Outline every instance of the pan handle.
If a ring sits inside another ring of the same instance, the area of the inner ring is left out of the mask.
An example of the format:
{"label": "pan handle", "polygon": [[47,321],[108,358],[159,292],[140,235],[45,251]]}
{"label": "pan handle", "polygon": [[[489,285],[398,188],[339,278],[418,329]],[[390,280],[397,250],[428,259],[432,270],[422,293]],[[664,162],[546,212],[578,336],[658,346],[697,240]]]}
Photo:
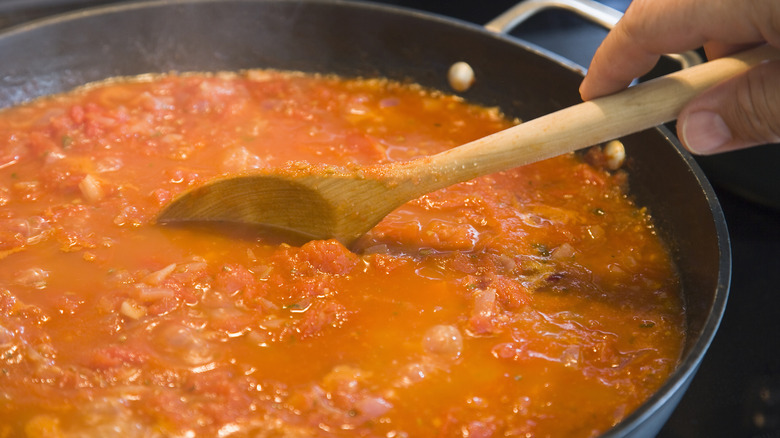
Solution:
{"label": "pan handle", "polygon": [[[577,14],[585,19],[606,29],[611,30],[622,17],[621,12],[594,0],[526,0],[514,6],[486,24],[484,28],[497,33],[506,34],[512,29],[542,10],[551,9],[562,9]],[[671,54],[665,55],[680,64],[681,68],[685,68],[702,63],[703,59],[695,50],[679,54]]]}

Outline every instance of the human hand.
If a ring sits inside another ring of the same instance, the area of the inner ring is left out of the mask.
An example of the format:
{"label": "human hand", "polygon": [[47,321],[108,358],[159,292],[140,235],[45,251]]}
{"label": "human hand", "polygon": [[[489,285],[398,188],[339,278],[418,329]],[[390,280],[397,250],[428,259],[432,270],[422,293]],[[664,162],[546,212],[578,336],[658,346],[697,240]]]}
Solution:
{"label": "human hand", "polygon": [[[658,60],[661,54],[682,52],[703,46],[709,59],[720,57],[757,44],[767,43],[780,48],[780,0],[633,0],[623,17],[608,35],[594,56],[587,75],[580,88],[581,97],[586,100],[615,92],[629,85],[632,80],[648,72]],[[762,144],[780,142],[780,60],[761,64],[736,77],[726,81],[703,93],[688,104],[679,115],[677,125],[678,135],[685,147],[696,154],[712,154]]]}

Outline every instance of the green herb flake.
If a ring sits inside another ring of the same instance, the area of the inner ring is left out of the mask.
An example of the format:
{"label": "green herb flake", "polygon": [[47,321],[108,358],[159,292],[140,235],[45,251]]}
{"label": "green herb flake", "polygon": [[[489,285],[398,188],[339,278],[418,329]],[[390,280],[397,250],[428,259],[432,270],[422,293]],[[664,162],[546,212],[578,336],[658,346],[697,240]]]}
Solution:
{"label": "green herb flake", "polygon": [[539,255],[543,257],[548,257],[552,254],[551,253],[550,249],[545,245],[540,243],[535,243],[531,246],[536,249]]}
{"label": "green herb flake", "polygon": [[61,139],[61,143],[63,148],[67,149],[68,148],[72,145],[74,141],[73,137],[72,137],[68,135],[63,135]]}
{"label": "green herb flake", "polygon": [[652,321],[641,321],[643,322],[639,324],[640,328],[651,328],[655,326],[655,323]]}

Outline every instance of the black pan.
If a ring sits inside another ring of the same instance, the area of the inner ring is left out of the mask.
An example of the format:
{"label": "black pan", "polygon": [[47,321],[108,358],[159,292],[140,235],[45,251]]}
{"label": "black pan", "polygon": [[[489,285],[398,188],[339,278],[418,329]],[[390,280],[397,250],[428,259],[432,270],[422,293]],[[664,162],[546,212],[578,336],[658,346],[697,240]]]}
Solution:
{"label": "black pan", "polygon": [[[409,10],[363,3],[304,0],[193,0],[123,4],[70,14],[11,29],[0,36],[0,108],[7,107],[39,96],[64,91],[85,83],[110,77],[154,72],[224,70],[264,67],[340,74],[347,76],[384,76],[449,91],[445,72],[454,61],[468,61],[476,72],[477,82],[464,96],[477,103],[500,107],[509,116],[529,119],[579,102],[578,87],[582,77],[580,70],[553,55],[530,44],[464,22]],[[668,130],[660,128],[623,138],[630,161],[630,186],[639,204],[648,207],[663,237],[670,245],[679,268],[687,302],[689,337],[681,365],[667,383],[645,404],[604,436],[654,436],[666,421],[687,388],[718,327],[726,302],[730,279],[730,250],[725,220],[713,190],[699,168]]]}

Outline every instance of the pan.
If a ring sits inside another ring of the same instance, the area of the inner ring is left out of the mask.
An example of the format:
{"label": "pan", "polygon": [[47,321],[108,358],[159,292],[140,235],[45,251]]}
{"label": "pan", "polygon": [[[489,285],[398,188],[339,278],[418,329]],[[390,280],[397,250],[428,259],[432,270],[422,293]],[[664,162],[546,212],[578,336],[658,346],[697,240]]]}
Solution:
{"label": "pan", "polygon": [[[10,29],[0,36],[0,107],[5,107],[109,77],[135,75],[152,72],[236,70],[259,67],[354,76],[382,76],[451,92],[447,80],[447,69],[456,61],[467,61],[475,71],[476,83],[461,95],[478,104],[500,107],[507,116],[530,119],[578,102],[582,69],[545,50],[497,31],[449,18],[408,9],[361,2],[308,0],[182,0],[126,3],[75,12]],[[667,382],[637,410],[603,436],[608,437],[652,437],[658,432],[684,394],[717,330],[725,307],[730,281],[731,259],[727,227],[717,198],[697,164],[667,129],[660,127],[622,139],[631,162],[629,184],[638,204],[648,207],[664,240],[669,244],[679,270],[687,307],[688,340],[678,368]]]}

